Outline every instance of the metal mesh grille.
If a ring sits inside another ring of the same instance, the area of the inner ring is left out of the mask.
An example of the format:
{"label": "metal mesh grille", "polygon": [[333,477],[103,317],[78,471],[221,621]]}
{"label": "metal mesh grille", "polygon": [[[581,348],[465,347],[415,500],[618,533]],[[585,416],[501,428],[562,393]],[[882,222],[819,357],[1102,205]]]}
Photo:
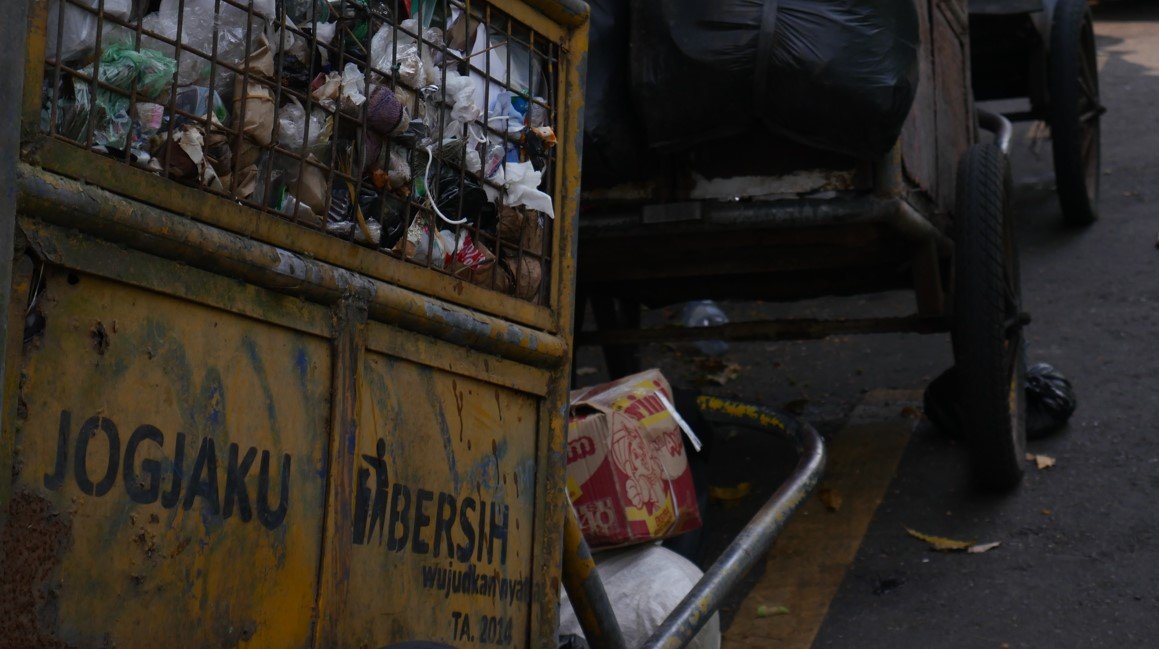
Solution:
{"label": "metal mesh grille", "polygon": [[41,129],[51,135],[140,169],[235,200],[263,212],[525,300],[547,302],[556,165],[555,140],[559,46],[487,3],[457,0],[54,0],[50,1]]}

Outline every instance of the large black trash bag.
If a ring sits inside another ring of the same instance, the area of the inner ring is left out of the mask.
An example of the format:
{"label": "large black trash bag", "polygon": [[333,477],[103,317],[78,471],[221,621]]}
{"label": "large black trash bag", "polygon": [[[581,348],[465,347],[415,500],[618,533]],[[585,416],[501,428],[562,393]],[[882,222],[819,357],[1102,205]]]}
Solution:
{"label": "large black trash bag", "polygon": [[[1077,400],[1071,384],[1062,374],[1046,363],[1038,363],[1027,370],[1025,391],[1026,399],[1026,430],[1028,438],[1035,439],[1049,435],[1065,426],[1077,406]],[[962,422],[964,405],[961,401],[960,378],[956,367],[951,367],[932,381],[926,388],[923,401],[926,416],[942,432],[952,437],[959,438],[963,436]]]}
{"label": "large black trash bag", "polygon": [[590,0],[590,33],[584,110],[583,185],[605,186],[637,179],[647,172],[649,155],[644,129],[632,103],[629,52],[629,28],[630,0]]}
{"label": "large black trash bag", "polygon": [[633,98],[652,147],[670,151],[699,142],[742,133],[759,125],[809,146],[867,158],[883,155],[896,141],[914,99],[918,76],[919,27],[914,0],[637,0],[631,4],[631,65]]}

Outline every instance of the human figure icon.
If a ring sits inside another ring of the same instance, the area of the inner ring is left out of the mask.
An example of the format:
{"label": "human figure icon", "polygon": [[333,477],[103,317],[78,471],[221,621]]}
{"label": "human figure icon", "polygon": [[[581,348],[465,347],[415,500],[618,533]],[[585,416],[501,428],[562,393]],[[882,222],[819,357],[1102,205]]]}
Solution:
{"label": "human figure icon", "polygon": [[[367,465],[359,468],[358,473],[355,500],[353,543],[359,545],[371,542],[377,527],[379,545],[381,545],[385,522],[389,490],[388,471],[385,460],[386,447],[384,438],[378,438],[376,446],[376,456],[362,454],[362,458]],[[374,486],[369,485],[372,470],[374,474]]]}

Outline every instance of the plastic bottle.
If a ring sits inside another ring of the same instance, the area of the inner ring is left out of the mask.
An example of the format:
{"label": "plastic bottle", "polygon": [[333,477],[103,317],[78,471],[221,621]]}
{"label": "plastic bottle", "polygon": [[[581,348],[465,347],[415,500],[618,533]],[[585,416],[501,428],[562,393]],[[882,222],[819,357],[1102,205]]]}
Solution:
{"label": "plastic bottle", "polygon": [[[685,303],[682,310],[681,319],[682,325],[686,327],[702,327],[723,325],[729,322],[727,316],[713,300],[700,300]],[[720,356],[728,351],[728,343],[721,340],[703,340],[694,343],[701,353],[712,356]]]}

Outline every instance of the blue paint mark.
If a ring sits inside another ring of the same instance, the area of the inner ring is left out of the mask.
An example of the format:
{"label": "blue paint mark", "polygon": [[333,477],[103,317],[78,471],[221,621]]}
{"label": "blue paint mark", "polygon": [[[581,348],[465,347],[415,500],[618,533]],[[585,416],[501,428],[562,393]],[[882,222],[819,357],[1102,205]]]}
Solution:
{"label": "blue paint mark", "polygon": [[153,351],[155,361],[165,368],[165,374],[175,391],[185,432],[197,431],[197,418],[192,391],[193,387],[192,369],[181,341],[170,334],[164,322],[150,319],[145,322],[143,338],[143,349]]}
{"label": "blue paint mark", "polygon": [[487,489],[493,500],[502,501],[501,479],[497,459],[491,455],[487,455],[474,464],[467,472],[465,479],[468,484],[474,484],[480,489]]}
{"label": "blue paint mark", "polygon": [[280,428],[278,424],[276,407],[269,380],[261,356],[253,339],[248,335],[243,338],[241,343],[247,358],[256,375],[264,397],[268,420],[270,424],[270,434],[276,446],[280,445]]}
{"label": "blue paint mark", "polygon": [[294,361],[294,365],[298,372],[299,386],[304,394],[308,392],[308,382],[309,360],[305,348],[300,345],[296,350]]}
{"label": "blue paint mark", "polygon": [[515,470],[521,496],[525,494],[532,495],[535,490],[536,464],[534,458],[526,458],[517,464]]}
{"label": "blue paint mark", "polygon": [[208,368],[206,372],[201,385],[197,402],[198,414],[204,416],[204,424],[207,430],[198,430],[203,434],[213,437],[220,441],[225,439],[225,425],[226,399],[223,381],[219,370],[215,368]]}
{"label": "blue paint mark", "polygon": [[[455,494],[460,491],[462,480],[457,467],[451,434],[448,424],[446,411],[441,409],[435,418],[437,423],[446,458],[447,465],[453,481]],[[441,403],[436,391],[433,379],[434,375],[432,368],[422,367],[420,371],[424,378],[430,403]]]}

